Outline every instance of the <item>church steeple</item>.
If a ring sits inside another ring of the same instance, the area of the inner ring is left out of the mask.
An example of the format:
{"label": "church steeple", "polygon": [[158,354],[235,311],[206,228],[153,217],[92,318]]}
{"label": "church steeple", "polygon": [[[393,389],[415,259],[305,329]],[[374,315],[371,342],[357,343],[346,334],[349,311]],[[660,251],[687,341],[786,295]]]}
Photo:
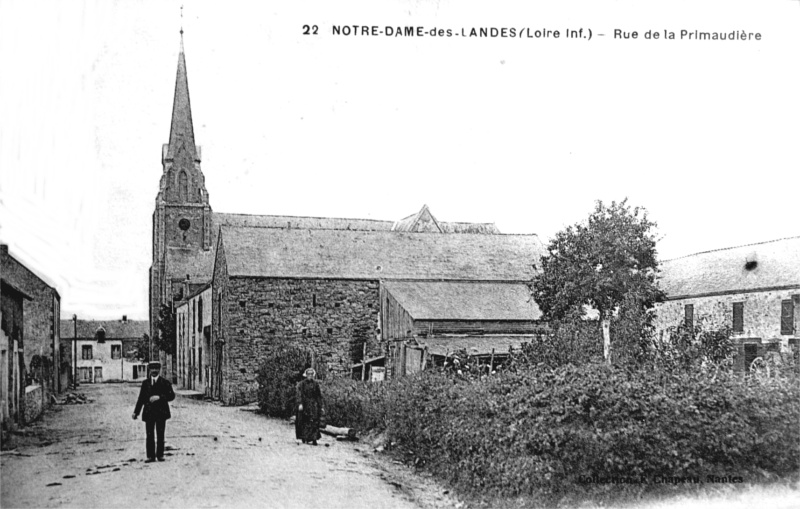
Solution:
{"label": "church steeple", "polygon": [[190,162],[199,161],[198,152],[195,144],[187,75],[183,42],[183,32],[181,28],[181,43],[177,69],[170,135],[167,153],[165,159],[181,159],[185,151],[185,158]]}
{"label": "church steeple", "polygon": [[176,76],[169,142],[162,147],[162,160],[163,170],[159,198],[171,203],[209,204],[204,184],[204,177],[201,170],[201,149],[195,142],[183,40],[183,32],[181,28],[181,41]]}

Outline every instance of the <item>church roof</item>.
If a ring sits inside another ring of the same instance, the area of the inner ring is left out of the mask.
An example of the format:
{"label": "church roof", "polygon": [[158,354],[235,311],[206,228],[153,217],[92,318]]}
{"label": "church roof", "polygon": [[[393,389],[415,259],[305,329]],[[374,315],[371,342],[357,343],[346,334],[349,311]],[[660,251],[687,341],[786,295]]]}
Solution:
{"label": "church roof", "polygon": [[[105,334],[106,339],[128,339],[132,338],[139,339],[145,334],[150,334],[149,321],[145,320],[77,320],[77,337],[80,338],[90,339],[94,338],[97,330],[101,327],[105,330]],[[75,337],[74,325],[72,320],[60,320],[60,339],[70,339]]]}
{"label": "church roof", "polygon": [[690,296],[744,292],[800,286],[800,237],[793,237],[766,242],[704,252],[662,262],[660,283],[669,298],[673,299]]}
{"label": "church roof", "polygon": [[502,280],[527,281],[531,279],[542,252],[542,245],[536,235],[447,235],[403,232],[221,227],[221,240],[230,276],[356,279]]}
{"label": "church roof", "polygon": [[193,160],[197,160],[197,153],[194,136],[185,59],[182,42],[179,54],[170,133],[167,155],[167,159],[174,159],[182,149],[186,151],[186,155]]}
{"label": "church roof", "polygon": [[530,288],[524,283],[448,282],[389,281],[383,284],[386,289],[414,320],[537,320],[543,315],[531,296]]}
{"label": "church roof", "polygon": [[394,222],[390,221],[367,219],[335,218],[292,216],[262,215],[232,214],[227,213],[213,213],[214,226],[259,227],[314,229],[368,230],[373,231],[390,231]]}

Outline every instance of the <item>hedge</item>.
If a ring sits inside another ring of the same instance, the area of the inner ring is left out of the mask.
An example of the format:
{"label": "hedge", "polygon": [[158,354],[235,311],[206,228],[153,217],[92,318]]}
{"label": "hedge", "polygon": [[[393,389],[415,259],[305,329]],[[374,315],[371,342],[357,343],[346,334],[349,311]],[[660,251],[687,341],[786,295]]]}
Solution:
{"label": "hedge", "polygon": [[700,372],[666,376],[655,372],[629,371],[600,364],[504,374],[478,382],[431,371],[381,384],[365,384],[348,380],[331,382],[323,386],[331,423],[385,432],[388,441],[396,443],[409,460],[467,493],[505,497],[536,495],[547,501],[573,497],[612,498],[638,496],[646,492],[680,490],[691,486],[686,480],[706,481],[708,476],[742,477],[744,482],[789,477],[798,473],[800,434],[800,390],[795,377],[776,379],[763,386],[721,373],[715,376]]}
{"label": "hedge", "polygon": [[[580,365],[530,366],[490,376],[476,377],[434,370],[377,384],[332,377],[321,384],[329,424],[383,433],[399,454],[465,493],[481,496],[500,497],[534,496],[537,501],[568,502],[583,498],[608,499],[637,497],[645,493],[698,488],[688,480],[707,481],[707,476],[740,477],[745,482],[796,477],[800,463],[800,386],[796,375],[787,372],[764,383],[719,371],[664,371],[653,369],[626,369],[597,362]],[[264,384],[259,391],[262,409],[271,415],[287,417],[291,412],[295,384],[308,360],[303,352],[283,351],[265,363],[259,379]]]}

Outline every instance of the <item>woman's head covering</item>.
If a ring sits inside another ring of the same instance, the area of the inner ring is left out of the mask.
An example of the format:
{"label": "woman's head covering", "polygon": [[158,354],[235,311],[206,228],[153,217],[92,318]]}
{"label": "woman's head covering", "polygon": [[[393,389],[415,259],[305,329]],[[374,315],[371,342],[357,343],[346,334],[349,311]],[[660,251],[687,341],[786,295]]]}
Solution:
{"label": "woman's head covering", "polygon": [[303,375],[304,377],[309,378],[313,378],[316,374],[315,370],[313,368],[309,368],[307,369],[306,369]]}

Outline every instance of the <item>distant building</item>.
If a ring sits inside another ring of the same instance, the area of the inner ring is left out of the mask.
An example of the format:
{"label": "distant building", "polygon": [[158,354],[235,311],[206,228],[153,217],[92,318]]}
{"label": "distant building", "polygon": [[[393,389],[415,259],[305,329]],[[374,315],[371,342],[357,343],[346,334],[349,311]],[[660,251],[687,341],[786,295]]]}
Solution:
{"label": "distant building", "polygon": [[149,352],[140,350],[149,342],[149,325],[147,321],[129,320],[125,316],[120,320],[61,320],[60,324],[63,358],[68,365],[71,376],[75,376],[79,383],[99,383],[111,381],[127,381],[136,380],[146,377],[146,359]]}
{"label": "distant building", "polygon": [[56,289],[8,253],[8,245],[0,245],[0,266],[2,329],[0,336],[0,399],[0,411],[4,425],[23,425],[36,419],[49,403],[49,395],[58,393],[65,388],[60,375],[58,321],[60,310],[60,296]]}
{"label": "distant building", "polygon": [[736,365],[741,370],[747,369],[756,357],[764,357],[769,351],[787,353],[797,350],[800,313],[800,236],[778,240],[699,253],[663,262],[661,266],[662,277],[661,284],[667,295],[667,300],[658,306],[656,329],[662,331],[682,323],[691,327],[702,320],[706,328],[730,327],[737,346]]}

